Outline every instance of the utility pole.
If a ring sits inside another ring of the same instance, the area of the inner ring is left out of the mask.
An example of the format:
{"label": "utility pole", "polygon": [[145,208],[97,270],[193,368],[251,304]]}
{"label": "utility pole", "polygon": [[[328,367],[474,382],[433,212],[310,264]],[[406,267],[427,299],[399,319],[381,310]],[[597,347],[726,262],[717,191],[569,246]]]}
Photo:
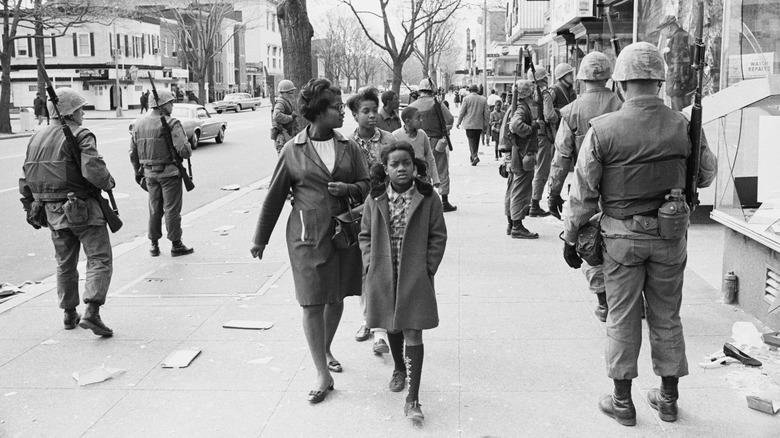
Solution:
{"label": "utility pole", "polygon": [[122,111],[121,96],[121,92],[119,76],[118,59],[120,51],[119,48],[119,43],[120,39],[117,37],[115,20],[113,23],[113,35],[116,40],[114,53],[115,73],[115,82],[116,80],[115,91],[116,117],[122,117],[123,115]]}
{"label": "utility pole", "polygon": [[488,19],[487,0],[483,0],[483,60],[484,64],[483,75],[483,84],[484,96],[489,96],[487,80],[488,60],[487,55],[488,37],[488,33],[487,29],[488,25]]}

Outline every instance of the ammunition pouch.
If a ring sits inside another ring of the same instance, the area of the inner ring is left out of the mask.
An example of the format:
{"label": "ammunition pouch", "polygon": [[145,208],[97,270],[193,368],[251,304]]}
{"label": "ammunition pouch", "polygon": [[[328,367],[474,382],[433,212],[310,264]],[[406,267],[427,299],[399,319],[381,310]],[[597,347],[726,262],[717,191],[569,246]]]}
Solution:
{"label": "ammunition pouch", "polygon": [[29,209],[26,208],[26,219],[29,224],[35,229],[40,229],[48,226],[48,224],[45,207],[45,203],[41,201],[34,201],[29,204]]}
{"label": "ammunition pouch", "polygon": [[597,213],[578,231],[576,244],[575,245],[577,254],[591,266],[597,266],[603,264],[603,240],[600,227],[601,213]]}

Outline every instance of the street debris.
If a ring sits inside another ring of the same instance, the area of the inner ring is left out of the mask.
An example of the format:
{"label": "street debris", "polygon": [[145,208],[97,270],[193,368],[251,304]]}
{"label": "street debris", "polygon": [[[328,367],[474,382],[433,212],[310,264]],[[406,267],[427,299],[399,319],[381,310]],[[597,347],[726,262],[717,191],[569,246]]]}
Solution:
{"label": "street debris", "polygon": [[235,228],[235,226],[233,225],[225,225],[214,229],[213,231],[219,233],[224,236],[224,235],[228,235],[228,231],[229,231]]}
{"label": "street debris", "polygon": [[17,394],[17,392],[9,392],[4,394],[5,397],[9,397]]}
{"label": "street debris", "polygon": [[191,362],[200,354],[201,350],[199,349],[188,349],[184,350],[177,350],[170,353],[163,361],[161,365],[164,368],[184,368],[190,365]]}
{"label": "street debris", "polygon": [[52,339],[48,339],[48,340],[41,342],[40,346],[41,345],[51,345],[59,343],[60,341]]}
{"label": "street debris", "polygon": [[766,333],[762,334],[762,339],[766,344],[771,346],[774,347],[780,347],[780,332],[768,332],[770,333]]}
{"label": "street debris", "polygon": [[249,213],[250,210],[233,210],[232,213],[237,214],[244,214]]}
{"label": "street debris", "polygon": [[78,382],[79,386],[83,386],[91,384],[99,383],[117,376],[125,372],[125,370],[116,368],[112,368],[101,365],[100,367],[81,371],[77,371],[72,374],[72,377]]}
{"label": "street debris", "polygon": [[0,286],[0,298],[11,296],[20,293],[24,293],[24,291],[18,287],[12,284],[8,283],[2,283]]}
{"label": "street debris", "polygon": [[273,359],[273,357],[269,356],[252,360],[248,361],[249,364],[259,364],[264,365],[270,363]]}
{"label": "street debris", "polygon": [[231,320],[223,324],[223,328],[243,329],[258,330],[266,330],[272,328],[274,324],[273,322],[261,321],[237,320]]}
{"label": "street debris", "polygon": [[755,410],[769,414],[773,415],[779,411],[780,411],[780,401],[768,399],[756,396],[746,396],[748,407]]}
{"label": "street debris", "polygon": [[220,188],[220,190],[229,191],[234,191],[239,190],[241,186],[238,184],[228,184],[230,185],[226,185]]}

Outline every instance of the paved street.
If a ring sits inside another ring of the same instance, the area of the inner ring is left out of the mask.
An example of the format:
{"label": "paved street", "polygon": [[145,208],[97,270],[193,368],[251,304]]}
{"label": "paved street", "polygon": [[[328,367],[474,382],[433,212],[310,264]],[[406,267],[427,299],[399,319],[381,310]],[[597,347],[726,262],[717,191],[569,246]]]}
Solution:
{"label": "paved street", "polygon": [[[498,176],[490,149],[476,168],[469,165],[465,132],[453,130],[452,201],[459,209],[446,215],[449,241],[436,281],[441,326],[424,334],[426,354],[420,400],[427,419],[422,429],[411,426],[403,416],[404,395],[387,391],[393,359],[372,354],[371,343],[353,341],[361,321],[357,299],[349,297],[333,349],[345,372],[335,375],[335,389],[322,404],[311,406],[305,401],[315,377],[302,330],[300,309],[295,300],[283,232],[289,206],[283,214],[262,261],[251,259],[249,247],[273,162],[263,122],[268,114],[262,111],[231,116],[225,145],[202,147],[194,156],[197,189],[185,198],[184,241],[197,249],[193,255],[171,260],[164,246],[161,258],[148,257],[142,196],[132,180],[120,131],[112,148],[101,148],[128,197],[119,200],[128,234],[114,236],[115,272],[103,318],[116,334],[105,340],[81,329],[63,331],[54,288],[54,261],[36,256],[25,262],[47,277],[23,295],[0,306],[0,437],[383,437],[396,436],[479,437],[595,436],[692,437],[777,436],[778,418],[748,409],[744,395],[762,392],[780,400],[780,357],[777,352],[755,352],[765,365],[757,370],[735,365],[707,371],[695,365],[730,341],[733,322],[748,321],[765,330],[752,316],[719,301],[723,230],[718,224],[692,226],[682,312],[691,375],[680,380],[680,419],[675,423],[663,423],[642,397],[660,382],[652,373],[646,338],[633,391],[638,417],[637,427],[627,429],[597,411],[598,396],[611,390],[612,382],[606,377],[603,353],[604,327],[592,314],[597,301],[588,292],[583,273],[568,268],[561,257],[560,222],[552,218],[526,220],[527,227],[541,235],[537,241],[514,240],[506,236],[502,204],[505,181]],[[102,383],[79,387],[71,374],[103,365],[126,372]],[[160,364],[173,350],[190,348],[203,350],[187,369],[163,369]],[[261,320],[275,323],[268,331],[224,329],[228,320]],[[1,193],[3,203],[18,221],[16,193]],[[23,147],[0,140],[3,156],[23,153]],[[12,179],[18,177],[18,158],[0,161],[14,171]],[[242,184],[238,192],[219,191],[220,185]],[[13,183],[4,176],[2,189]],[[244,116],[247,124],[233,121]]]}

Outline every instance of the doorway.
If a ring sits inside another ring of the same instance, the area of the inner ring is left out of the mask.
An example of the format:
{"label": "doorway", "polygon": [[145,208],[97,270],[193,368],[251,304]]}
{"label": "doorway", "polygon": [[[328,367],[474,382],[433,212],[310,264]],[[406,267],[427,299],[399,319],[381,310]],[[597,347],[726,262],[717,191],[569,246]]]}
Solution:
{"label": "doorway", "polygon": [[[117,106],[115,101],[116,99],[116,86],[115,84],[110,87],[110,108],[111,110],[116,109]],[[121,86],[119,89],[119,105],[122,106],[122,99]]]}

